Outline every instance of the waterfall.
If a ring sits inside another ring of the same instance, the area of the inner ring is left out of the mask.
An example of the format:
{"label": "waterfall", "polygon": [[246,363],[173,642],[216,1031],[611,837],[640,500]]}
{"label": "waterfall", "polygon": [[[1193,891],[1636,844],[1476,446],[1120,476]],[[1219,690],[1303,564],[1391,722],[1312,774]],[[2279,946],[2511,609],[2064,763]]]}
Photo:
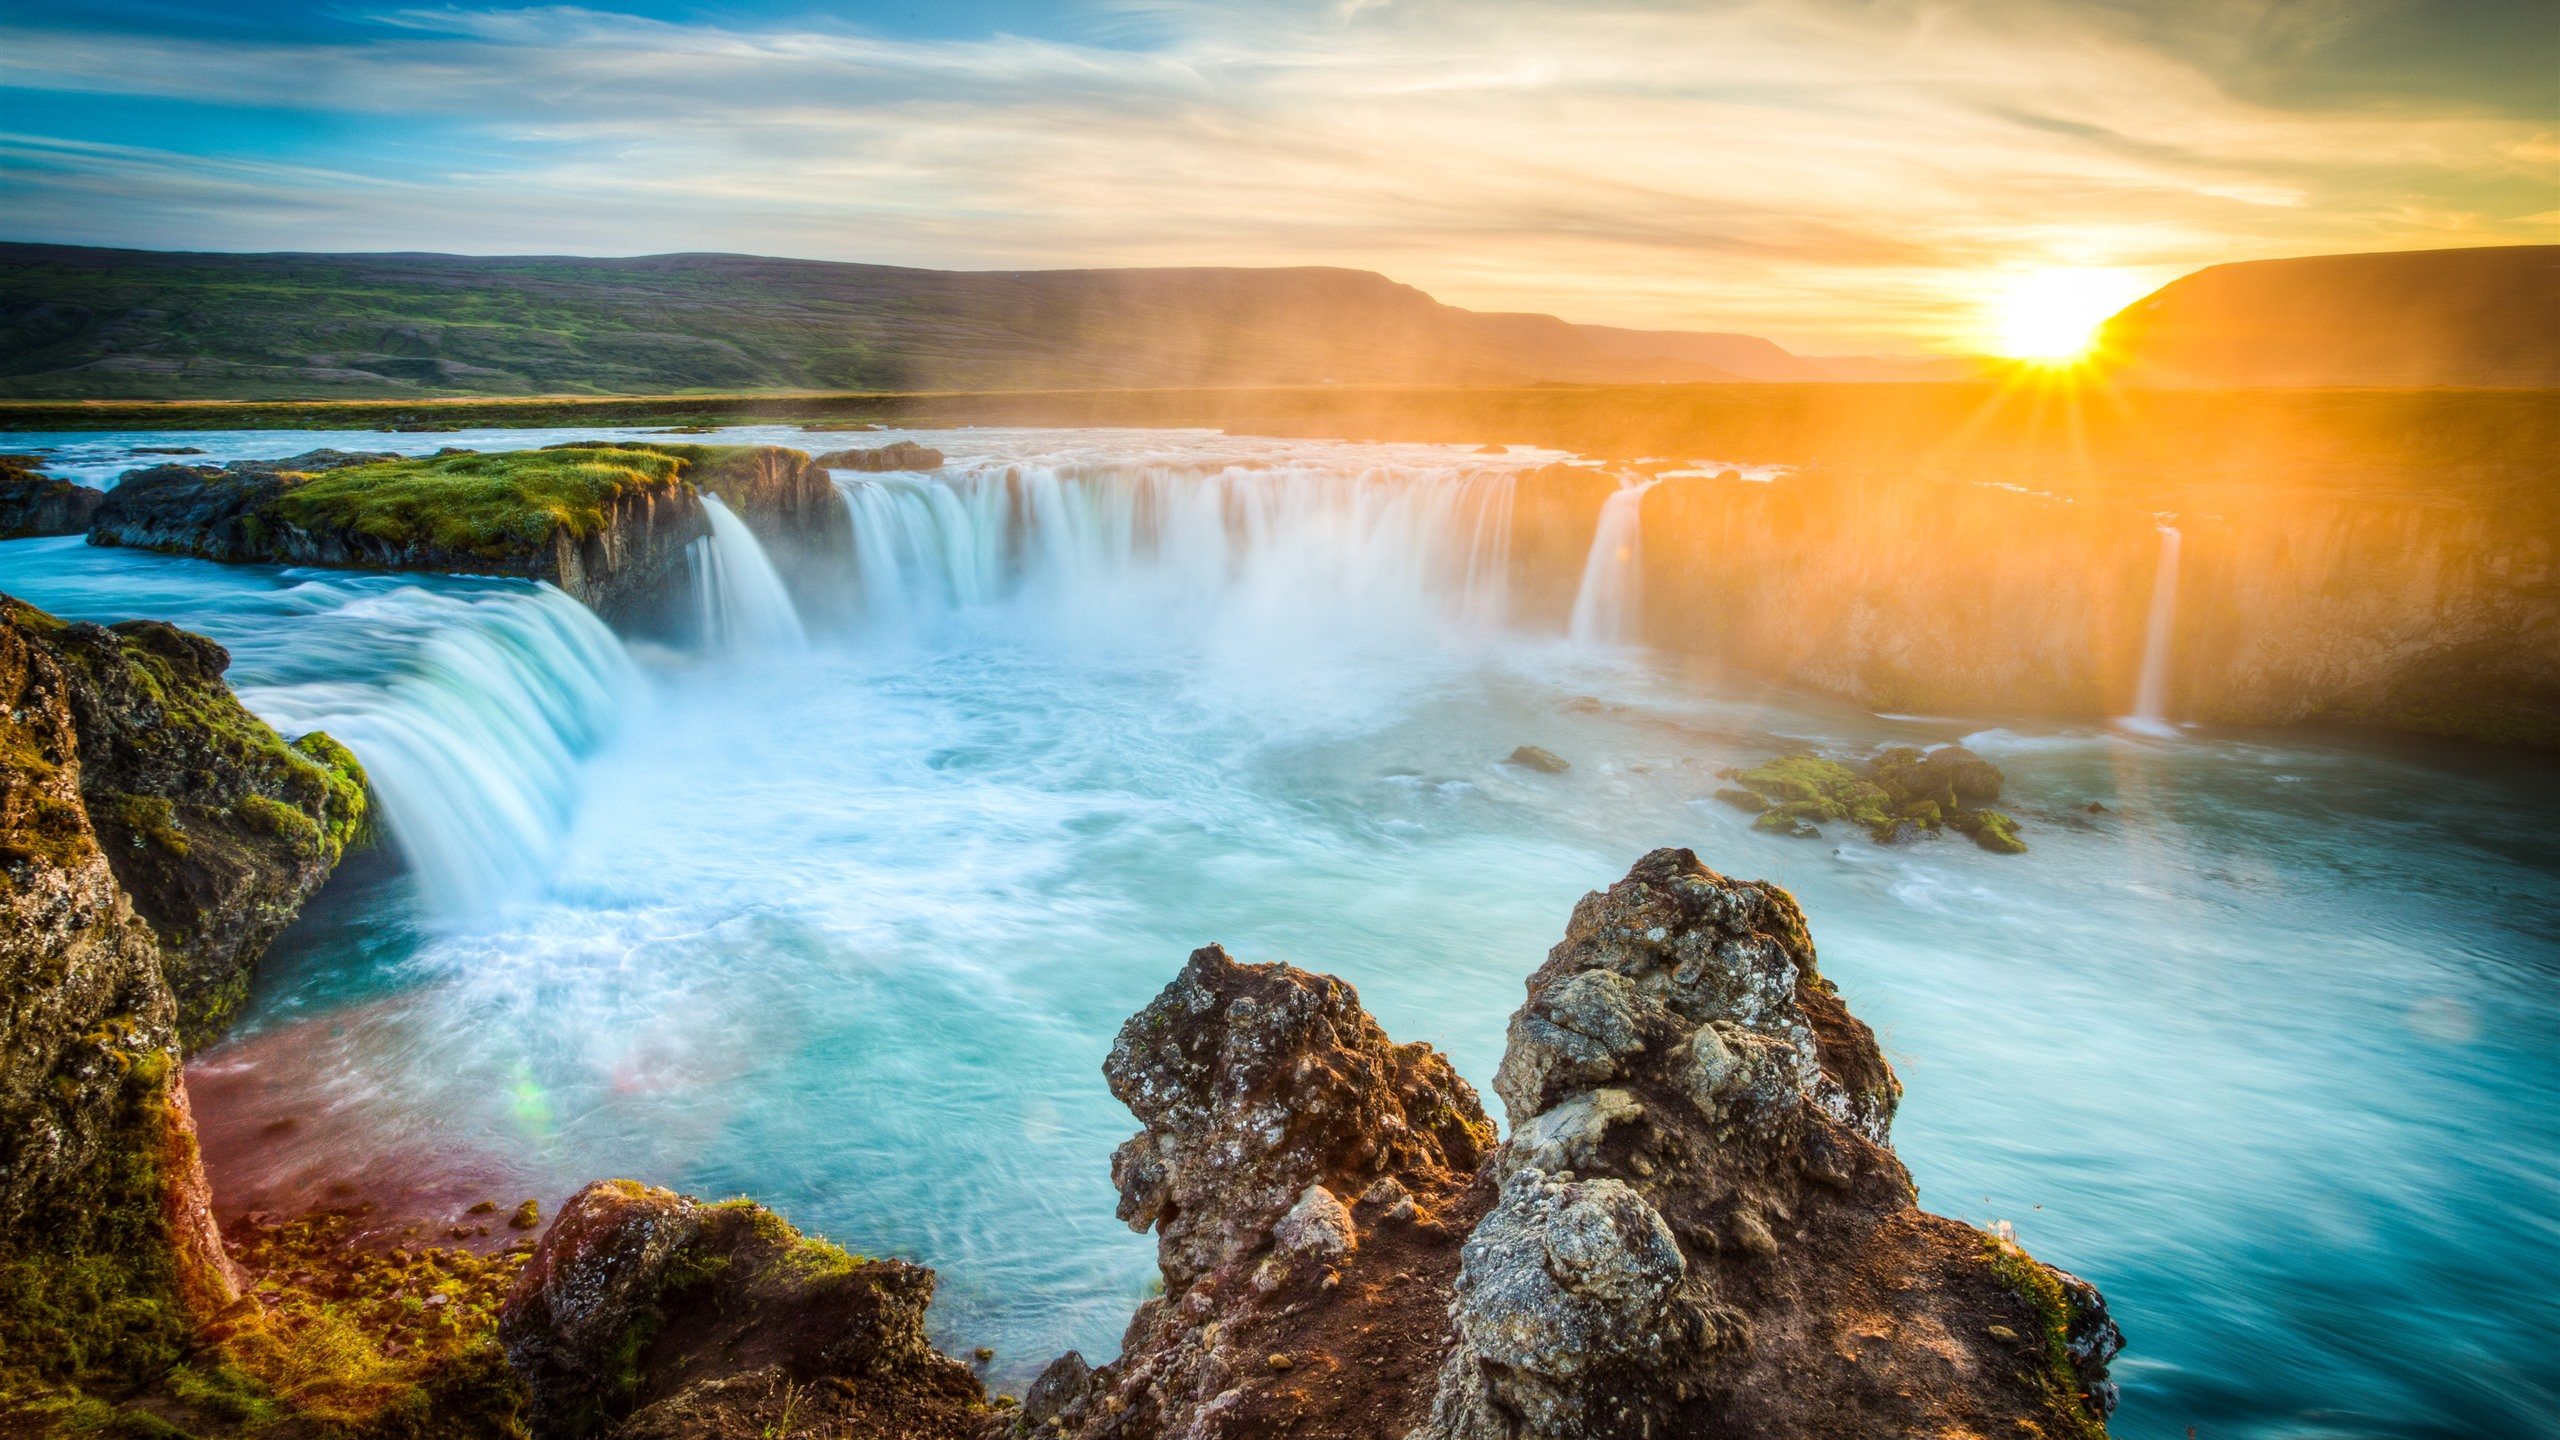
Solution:
{"label": "waterfall", "polygon": [[355,591],[318,584],[302,587],[326,618],[307,637],[304,669],[322,661],[335,678],[241,686],[242,701],[288,736],[324,729],[360,757],[379,807],[377,818],[413,873],[431,913],[445,920],[465,919],[522,894],[546,874],[575,808],[578,763],[609,734],[641,690],[640,676],[616,637],[582,605],[550,586],[449,590],[413,586]]}
{"label": "waterfall", "polygon": [[2134,714],[2125,722],[2127,727],[2162,736],[2175,733],[2166,713],[2182,536],[2176,526],[2159,526],[2161,540],[2149,609]]}
{"label": "waterfall", "polygon": [[1377,466],[1356,472],[1318,467],[1092,463],[990,464],[953,466],[936,475],[839,475],[836,481],[853,531],[848,580],[867,631],[897,633],[999,609],[1076,635],[1178,636],[1219,632],[1293,644],[1311,635],[1366,636],[1388,628],[1412,632],[1495,628],[1506,619],[1514,476],[1502,469]]}
{"label": "waterfall", "polygon": [[714,494],[701,496],[712,533],[690,547],[705,640],[716,649],[760,651],[794,648],[805,643],[805,631],[784,583],[754,533]]}
{"label": "waterfall", "polygon": [[1641,498],[1656,482],[1648,480],[1625,486],[1608,496],[1601,508],[1570,621],[1569,634],[1579,644],[1614,648],[1634,643],[1639,634],[1641,568]]}

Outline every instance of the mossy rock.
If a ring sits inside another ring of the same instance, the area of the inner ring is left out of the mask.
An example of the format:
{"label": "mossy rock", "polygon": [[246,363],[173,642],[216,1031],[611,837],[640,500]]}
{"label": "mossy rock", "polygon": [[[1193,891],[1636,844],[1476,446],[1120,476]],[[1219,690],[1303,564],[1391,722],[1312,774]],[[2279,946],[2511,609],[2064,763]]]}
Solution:
{"label": "mossy rock", "polygon": [[2017,835],[2017,822],[2004,812],[1988,809],[1958,811],[1948,822],[1949,826],[1969,836],[1983,849],[2002,854],[2018,854],[2027,852],[2028,846]]}
{"label": "mossy rock", "polygon": [[287,487],[265,508],[274,519],[309,532],[356,534],[391,550],[410,550],[457,557],[513,558],[541,548],[557,532],[582,540],[605,529],[613,503],[629,492],[674,479],[688,462],[675,451],[717,447],[649,447],[591,444],[531,451],[456,454],[347,467],[312,476],[289,477]]}
{"label": "mossy rock", "polygon": [[[1891,834],[1895,822],[1890,795],[1842,763],[1808,754],[1781,757],[1758,766],[1730,772],[1730,779],[1773,804],[1775,812],[1800,821],[1849,820],[1875,833]],[[1761,828],[1795,833],[1766,822]]]}

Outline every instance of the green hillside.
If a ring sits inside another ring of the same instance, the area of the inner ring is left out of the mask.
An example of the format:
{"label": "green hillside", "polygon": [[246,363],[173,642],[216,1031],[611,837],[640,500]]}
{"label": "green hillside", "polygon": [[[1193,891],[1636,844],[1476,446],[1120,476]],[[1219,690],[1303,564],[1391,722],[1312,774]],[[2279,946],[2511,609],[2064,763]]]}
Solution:
{"label": "green hillside", "polygon": [[1773,379],[1794,374],[1736,375],[1699,356],[1701,342],[1776,372],[1803,362],[1750,338],[1586,331],[1551,317],[1465,312],[1372,273],[1325,268],[949,272],[723,255],[624,258],[185,254],[0,244],[0,396],[24,398],[309,398],[461,394],[660,394],[715,390],[1009,389],[1078,386]]}

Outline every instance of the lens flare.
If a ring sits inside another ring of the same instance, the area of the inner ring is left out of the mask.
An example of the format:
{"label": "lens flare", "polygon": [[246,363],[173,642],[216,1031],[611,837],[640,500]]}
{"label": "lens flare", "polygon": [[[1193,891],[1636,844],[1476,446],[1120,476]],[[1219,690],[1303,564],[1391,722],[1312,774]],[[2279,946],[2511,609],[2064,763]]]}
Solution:
{"label": "lens flare", "polygon": [[2104,321],[2150,288],[2138,277],[2113,269],[2049,268],[2024,272],[2010,279],[1987,302],[1987,319],[1996,352],[2013,359],[2059,364],[2087,356]]}

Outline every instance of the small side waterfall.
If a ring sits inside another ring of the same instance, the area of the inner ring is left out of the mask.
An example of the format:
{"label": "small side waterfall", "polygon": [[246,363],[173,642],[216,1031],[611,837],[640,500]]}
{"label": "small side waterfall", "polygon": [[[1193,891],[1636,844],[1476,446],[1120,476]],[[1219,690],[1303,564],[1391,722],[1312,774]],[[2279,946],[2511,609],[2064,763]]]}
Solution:
{"label": "small side waterfall", "polygon": [[407,862],[433,915],[448,921],[466,920],[523,894],[547,873],[576,808],[578,764],[615,728],[643,691],[640,676],[618,639],[586,608],[550,586],[461,591],[408,586],[349,594],[338,586],[315,585],[311,660],[336,670],[340,678],[242,686],[243,702],[288,736],[323,729],[353,750],[366,768],[384,829]]}
{"label": "small side waterfall", "polygon": [[1620,488],[1603,502],[1569,624],[1569,636],[1580,645],[1603,647],[1631,645],[1639,636],[1641,570],[1641,499],[1656,481],[1648,480]]}
{"label": "small side waterfall", "polygon": [[2126,727],[2157,735],[2175,734],[2167,715],[2169,672],[2172,657],[2182,534],[2175,526],[2159,526],[2161,540],[2147,622],[2134,714],[2126,720]]}
{"label": "small side waterfall", "polygon": [[693,543],[691,554],[705,639],[716,649],[769,651],[805,645],[805,629],[781,577],[752,531],[714,494],[702,496],[711,534]]}

